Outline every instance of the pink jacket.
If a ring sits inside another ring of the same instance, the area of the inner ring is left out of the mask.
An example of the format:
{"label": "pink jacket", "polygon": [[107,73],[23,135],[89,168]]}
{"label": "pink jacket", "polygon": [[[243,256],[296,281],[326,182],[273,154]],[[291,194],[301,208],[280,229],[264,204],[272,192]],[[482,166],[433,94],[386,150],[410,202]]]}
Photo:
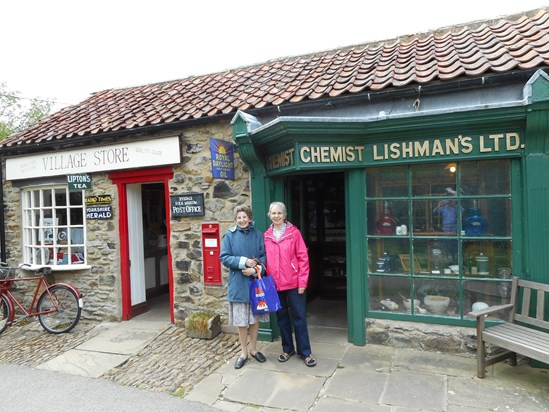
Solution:
{"label": "pink jacket", "polygon": [[273,225],[270,226],[264,234],[266,254],[267,256],[267,275],[273,275],[277,290],[281,291],[298,288],[306,288],[308,283],[309,271],[309,265],[308,252],[305,243],[299,230],[291,222],[286,222],[286,230],[277,242],[273,232]]}

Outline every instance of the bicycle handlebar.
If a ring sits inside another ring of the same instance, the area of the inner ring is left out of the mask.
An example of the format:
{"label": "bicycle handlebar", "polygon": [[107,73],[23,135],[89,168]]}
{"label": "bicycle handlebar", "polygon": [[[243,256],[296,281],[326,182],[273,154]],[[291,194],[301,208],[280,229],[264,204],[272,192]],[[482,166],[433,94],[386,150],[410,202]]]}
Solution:
{"label": "bicycle handlebar", "polygon": [[[47,275],[51,274],[52,270],[52,268],[48,266],[43,266],[36,269],[30,269],[28,270],[33,270],[36,274],[43,275]],[[5,262],[1,262],[0,260],[0,270],[3,269],[11,269],[15,270],[16,268],[12,268]],[[21,263],[17,268],[31,268],[32,266],[31,264],[27,263]]]}

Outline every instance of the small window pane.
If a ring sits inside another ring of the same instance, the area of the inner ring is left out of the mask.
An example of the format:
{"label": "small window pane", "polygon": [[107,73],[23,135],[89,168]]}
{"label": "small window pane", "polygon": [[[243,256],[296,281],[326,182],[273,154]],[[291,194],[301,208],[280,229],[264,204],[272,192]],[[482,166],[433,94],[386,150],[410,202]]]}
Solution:
{"label": "small window pane", "polygon": [[73,206],[77,205],[78,206],[82,205],[83,201],[83,196],[82,192],[78,191],[77,192],[73,191],[74,192],[70,192],[69,201],[70,199],[70,205]]}
{"label": "small window pane", "polygon": [[57,225],[66,225],[68,224],[67,217],[67,210],[66,208],[60,209],[62,208],[56,208],[55,210],[55,214]]}
{"label": "small window pane", "polygon": [[411,167],[412,173],[412,196],[416,197],[421,196],[443,196],[448,194],[448,187],[455,192],[456,184],[456,172],[452,172],[446,163],[430,163],[432,164],[420,165],[414,165]]}
{"label": "small window pane", "polygon": [[56,206],[66,206],[67,204],[66,191],[66,189],[56,189],[55,192],[55,201]]}
{"label": "small window pane", "polygon": [[461,209],[462,209],[457,199],[448,196],[447,198],[434,200],[414,200],[412,203],[413,216],[412,227],[412,233],[420,235],[449,235],[457,233]]}
{"label": "small window pane", "polygon": [[456,276],[455,270],[450,267],[459,263],[458,243],[457,239],[420,239],[416,238],[413,242],[415,257],[421,265],[420,274],[425,274],[448,275]]}
{"label": "small window pane", "polygon": [[465,235],[470,236],[482,236],[486,235],[507,236],[511,236],[511,200],[508,198],[488,198],[484,199],[469,199],[462,201],[466,208],[463,214],[464,215],[463,228]]}
{"label": "small window pane", "polygon": [[41,191],[33,191],[31,195],[32,202],[31,206],[34,207],[40,207],[41,205],[40,197],[41,193]]}
{"label": "small window pane", "polygon": [[[374,219],[370,219],[371,225],[369,225],[369,234],[390,235],[395,235],[399,226],[408,225],[408,202],[394,200],[392,201],[369,201],[367,207],[367,213],[372,215]],[[402,234],[402,227],[398,233],[398,235]],[[407,227],[405,231],[407,233]]]}
{"label": "small window pane", "polygon": [[463,267],[464,275],[468,277],[497,278],[507,279],[511,277],[512,259],[512,242],[503,240],[491,240],[489,241],[463,241]]}
{"label": "small window pane", "polygon": [[460,316],[459,306],[459,285],[458,281],[434,278],[430,279],[417,279],[414,281],[415,287],[415,299],[421,303],[420,308],[424,309],[427,314],[435,316]]}
{"label": "small window pane", "polygon": [[43,190],[42,193],[42,202],[35,205],[37,207],[52,207],[53,205],[52,191],[50,190]]}
{"label": "small window pane", "polygon": [[510,177],[509,168],[510,170],[509,160],[504,159],[502,160],[476,161],[464,162],[460,163],[459,166],[461,181],[462,194],[467,196],[478,195],[506,195],[510,194]]}
{"label": "small window pane", "polygon": [[[510,303],[511,282],[492,282],[470,281],[465,281],[463,286],[464,298],[464,309],[466,313],[472,310],[474,304],[483,303],[489,306],[493,306]],[[505,311],[500,311],[490,316],[490,318],[499,319],[504,319],[508,316]]]}
{"label": "small window pane", "polygon": [[392,312],[402,312],[407,311],[404,305],[403,300],[410,296],[410,279],[406,277],[391,277],[371,276],[369,282],[369,292],[371,297],[370,302],[370,310]]}
{"label": "small window pane", "polygon": [[366,177],[367,181],[367,197],[408,197],[407,166],[395,166],[393,167],[377,167],[367,169]]}

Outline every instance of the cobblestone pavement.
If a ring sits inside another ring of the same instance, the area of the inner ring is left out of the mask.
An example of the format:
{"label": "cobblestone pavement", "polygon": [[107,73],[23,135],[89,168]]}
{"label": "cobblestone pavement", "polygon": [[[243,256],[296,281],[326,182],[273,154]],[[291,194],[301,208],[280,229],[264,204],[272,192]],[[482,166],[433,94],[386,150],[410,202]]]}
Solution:
{"label": "cobblestone pavement", "polygon": [[107,372],[103,377],[123,385],[132,386],[153,391],[164,391],[181,395],[189,392],[195,384],[237,355],[239,348],[238,336],[230,334],[222,334],[211,340],[205,340],[188,337],[184,329],[176,326],[171,325],[148,346],[137,355],[132,357],[124,364]]}
{"label": "cobblestone pavement", "polygon": [[7,363],[23,365],[31,367],[35,367],[50,360],[67,351],[76,347],[97,334],[98,332],[94,330],[95,323],[80,321],[77,325],[71,332],[62,334],[50,334],[43,329],[36,318],[29,320],[19,321],[5,330],[0,336],[0,363]]}
{"label": "cobblestone pavement", "polygon": [[[171,324],[165,332],[161,334],[138,354],[130,358],[123,364],[105,373],[102,377],[123,385],[136,387],[150,391],[176,393],[181,396],[190,391],[194,385],[222,365],[235,357],[239,350],[238,335],[222,334],[211,340],[205,340],[188,337],[184,329]],[[75,348],[98,334],[97,323],[82,321],[69,333],[55,335],[44,331],[37,320],[18,322],[0,335],[0,363],[18,364],[34,367],[46,362],[71,349]]]}

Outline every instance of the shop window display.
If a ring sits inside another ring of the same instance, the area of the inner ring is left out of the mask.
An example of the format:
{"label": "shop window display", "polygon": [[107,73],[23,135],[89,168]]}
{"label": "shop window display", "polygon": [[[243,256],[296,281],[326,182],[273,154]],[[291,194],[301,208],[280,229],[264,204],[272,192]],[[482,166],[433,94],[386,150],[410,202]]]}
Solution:
{"label": "shop window display", "polygon": [[367,201],[368,273],[370,289],[370,310],[418,316],[465,318],[475,304],[500,304],[508,301],[512,266],[512,247],[510,171],[510,160],[471,161],[456,163],[439,163],[371,168],[367,170]]}
{"label": "shop window display", "polygon": [[23,256],[24,261],[33,265],[65,266],[82,265],[86,263],[85,242],[85,218],[84,195],[83,191],[71,191],[66,186],[31,189],[22,190],[23,220],[23,241],[24,245]]}

